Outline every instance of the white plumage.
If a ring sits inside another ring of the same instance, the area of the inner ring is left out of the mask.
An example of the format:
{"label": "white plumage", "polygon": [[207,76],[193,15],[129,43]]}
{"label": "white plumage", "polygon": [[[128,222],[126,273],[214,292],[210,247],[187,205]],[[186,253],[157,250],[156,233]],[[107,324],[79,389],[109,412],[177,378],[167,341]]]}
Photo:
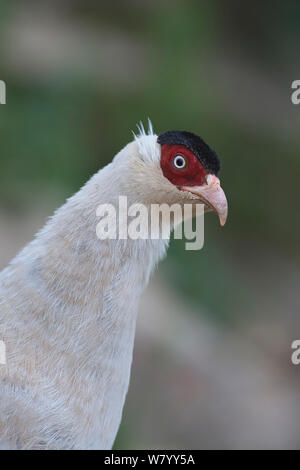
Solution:
{"label": "white plumage", "polygon": [[127,195],[129,204],[137,202],[147,205],[154,203],[182,203],[196,196],[180,191],[163,176],[160,165],[160,146],[151,128],[148,136],[142,129],[140,134],[117,155],[111,163],[94,175],[86,185],[57,211],[31,243],[24,248],[0,275],[0,339],[6,344],[7,364],[0,367],[0,448],[19,449],[106,449],[111,448],[120,423],[125,396],[128,388],[139,299],[153,269],[165,253],[168,241],[164,240],[99,240],[96,236],[96,207],[102,203],[117,204],[119,195]]}

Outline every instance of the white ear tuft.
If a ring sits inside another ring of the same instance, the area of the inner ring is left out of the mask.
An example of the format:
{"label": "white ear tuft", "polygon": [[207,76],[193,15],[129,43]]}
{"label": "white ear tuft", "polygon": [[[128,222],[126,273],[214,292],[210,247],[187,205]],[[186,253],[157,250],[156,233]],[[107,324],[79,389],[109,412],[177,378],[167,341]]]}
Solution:
{"label": "white ear tuft", "polygon": [[154,134],[152,122],[148,116],[148,132],[146,132],[145,128],[142,121],[141,121],[137,124],[138,132],[139,130],[138,134],[135,134],[132,130],[135,139],[139,138],[140,137],[152,135]]}
{"label": "white ear tuft", "polygon": [[138,145],[140,155],[143,160],[148,163],[154,163],[160,161],[160,155],[159,146],[157,142],[157,136],[158,135],[154,134],[153,127],[151,120],[148,117],[148,133],[147,133],[141,120],[137,126],[139,133],[136,135],[133,131],[134,138]]}
{"label": "white ear tuft", "polygon": [[152,123],[149,117],[148,118],[148,135],[152,135],[154,134],[153,127]]}

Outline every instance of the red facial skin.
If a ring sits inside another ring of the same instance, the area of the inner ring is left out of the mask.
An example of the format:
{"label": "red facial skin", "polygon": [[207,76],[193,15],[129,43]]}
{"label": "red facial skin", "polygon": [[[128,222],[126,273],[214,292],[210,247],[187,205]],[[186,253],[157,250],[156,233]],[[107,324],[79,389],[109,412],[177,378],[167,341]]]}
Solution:
{"label": "red facial skin", "polygon": [[[202,186],[205,182],[205,177],[207,173],[205,169],[198,159],[191,150],[182,145],[165,145],[162,146],[161,153],[161,167],[164,175],[170,182],[179,187],[184,186]],[[178,155],[184,156],[187,165],[181,169],[176,168],[173,163],[174,159]]]}

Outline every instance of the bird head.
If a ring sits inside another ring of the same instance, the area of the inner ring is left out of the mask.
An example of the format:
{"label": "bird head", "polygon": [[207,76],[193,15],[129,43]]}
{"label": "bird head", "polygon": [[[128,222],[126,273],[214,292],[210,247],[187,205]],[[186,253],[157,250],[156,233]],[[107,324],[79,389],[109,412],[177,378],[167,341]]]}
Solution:
{"label": "bird head", "polygon": [[220,169],[220,162],[216,153],[198,136],[190,132],[184,131],[168,131],[158,136],[157,142],[161,145],[161,156],[160,163],[163,175],[180,191],[186,192],[192,196],[196,196],[197,200],[205,205],[206,210],[213,210],[218,214],[221,225],[225,225],[228,209],[227,200],[224,192],[221,187],[219,178],[217,176]]}
{"label": "bird head", "polygon": [[130,174],[130,187],[135,189],[135,193],[139,202],[161,204],[165,203],[172,204],[176,203],[183,204],[189,202],[193,204],[204,204],[204,210],[216,212],[222,226],[226,223],[228,209],[227,200],[217,175],[220,169],[220,162],[217,154],[198,136],[188,131],[168,131],[158,136],[153,133],[151,122],[149,120],[149,133],[145,132],[144,127],[140,125],[139,134],[135,136],[135,141],[127,146],[115,157],[122,160]]}

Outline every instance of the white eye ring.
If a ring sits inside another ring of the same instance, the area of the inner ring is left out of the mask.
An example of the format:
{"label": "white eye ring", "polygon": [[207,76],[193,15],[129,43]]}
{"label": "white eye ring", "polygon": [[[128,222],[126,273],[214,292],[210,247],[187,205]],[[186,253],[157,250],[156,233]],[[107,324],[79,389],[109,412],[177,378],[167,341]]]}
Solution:
{"label": "white eye ring", "polygon": [[173,163],[175,167],[175,168],[180,169],[184,169],[186,166],[186,162],[185,158],[181,155],[176,155],[174,158]]}

